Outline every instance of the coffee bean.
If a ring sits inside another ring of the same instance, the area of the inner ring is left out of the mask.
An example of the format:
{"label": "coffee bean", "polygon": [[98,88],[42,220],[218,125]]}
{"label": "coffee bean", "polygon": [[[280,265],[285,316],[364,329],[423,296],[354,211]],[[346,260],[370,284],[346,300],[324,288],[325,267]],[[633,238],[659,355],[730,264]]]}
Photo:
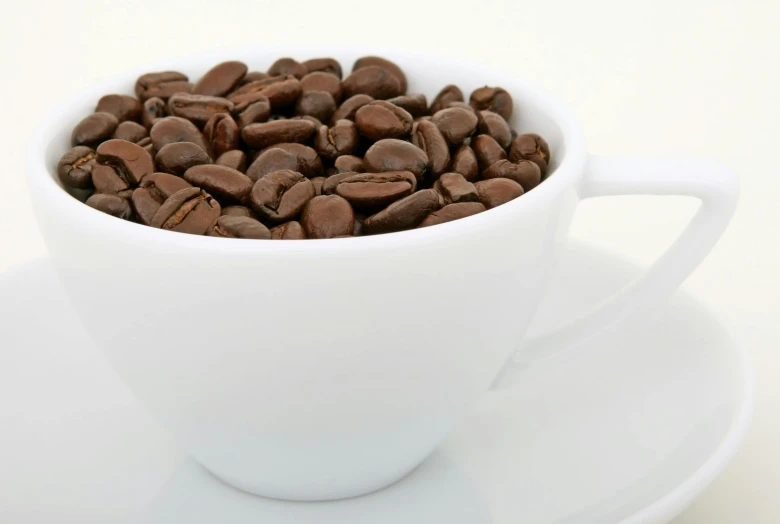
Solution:
{"label": "coffee bean", "polygon": [[407,171],[397,171],[393,172],[354,174],[341,180],[336,187],[336,194],[344,198],[357,209],[364,211],[375,211],[387,206],[391,203],[412,193],[416,188],[416,180],[414,175]]}
{"label": "coffee bean", "polygon": [[95,193],[110,194],[116,194],[124,190],[129,188],[129,184],[116,172],[114,168],[106,165],[97,165],[93,168],[92,175],[92,182],[95,188]]}
{"label": "coffee bean", "polygon": [[404,94],[404,90],[400,81],[391,71],[383,67],[372,65],[355,70],[344,80],[342,84],[344,96],[349,97],[359,94],[364,94],[369,95],[376,99],[381,100],[395,97]]}
{"label": "coffee bean", "polygon": [[344,155],[351,155],[357,148],[359,144],[359,137],[355,123],[349,120],[339,120],[330,128],[324,125],[320,126],[314,139],[314,145],[315,149],[320,156],[327,159],[332,160]]}
{"label": "coffee bean", "polygon": [[151,222],[152,227],[192,234],[201,235],[205,234],[212,223],[220,216],[221,208],[219,203],[206,192],[196,187],[179,190],[166,199],[155,214]]}
{"label": "coffee bean", "polygon": [[305,145],[296,143],[280,143],[269,147],[281,149],[291,154],[295,155],[298,161],[298,167],[297,171],[309,178],[323,175],[323,167],[321,159],[314,149]]}
{"label": "coffee bean", "polygon": [[97,210],[115,217],[127,220],[131,220],[133,215],[132,210],[126,199],[120,197],[116,195],[95,193],[86,200],[87,205]]}
{"label": "coffee bean", "polygon": [[233,114],[238,115],[256,102],[264,102],[268,109],[268,114],[271,114],[270,103],[267,97],[259,92],[252,92],[248,93],[244,93],[236,95],[232,95],[228,98],[234,105]]}
{"label": "coffee bean", "polygon": [[221,97],[232,91],[242,81],[248,70],[247,65],[239,61],[226,61],[215,66],[203,75],[200,79],[193,87],[191,92],[194,94]]}
{"label": "coffee bean", "polygon": [[351,172],[355,172],[357,173],[365,171],[363,160],[359,157],[351,155],[343,155],[335,159],[334,166],[338,173]]}
{"label": "coffee bean", "polygon": [[168,102],[168,109],[172,115],[188,119],[201,128],[213,115],[221,113],[230,113],[233,109],[233,103],[224,98],[184,93],[181,93],[171,96]]}
{"label": "coffee bean", "polygon": [[142,123],[148,130],[159,120],[167,116],[168,116],[167,106],[164,100],[157,97],[148,98],[143,104],[142,115]]}
{"label": "coffee bean", "polygon": [[240,150],[234,150],[230,151],[227,151],[218,157],[215,164],[231,168],[243,173],[246,171],[247,158],[245,153]]}
{"label": "coffee bean", "polygon": [[101,144],[96,150],[98,163],[112,166],[121,177],[131,185],[137,185],[145,175],[154,172],[154,163],[152,158],[147,151],[137,144],[123,140],[115,139],[111,139]]}
{"label": "coffee bean", "polygon": [[409,171],[419,180],[423,178],[429,169],[429,160],[427,154],[423,150],[412,143],[396,139],[384,139],[376,142],[368,149],[364,157],[363,162],[367,171],[372,172],[405,171]]}
{"label": "coffee bean", "polygon": [[342,69],[340,63],[334,59],[329,57],[327,58],[315,58],[307,60],[303,62],[310,74],[314,72],[323,72],[335,75],[338,79],[342,79]]}
{"label": "coffee bean", "polygon": [[439,193],[432,189],[423,189],[391,204],[387,207],[375,214],[370,216],[363,221],[362,234],[370,234],[387,233],[415,228],[431,213],[439,209],[442,203]]}
{"label": "coffee bean", "polygon": [[477,135],[471,139],[471,146],[476,156],[480,171],[486,169],[494,163],[507,158],[505,150],[489,135]]}
{"label": "coffee bean", "polygon": [[297,240],[306,239],[306,235],[304,230],[300,223],[296,221],[290,221],[270,229],[272,240]]}
{"label": "coffee bean", "polygon": [[274,111],[278,111],[294,104],[301,95],[302,91],[300,81],[291,75],[280,82],[272,83],[259,92],[267,97],[271,106]]}
{"label": "coffee bean", "polygon": [[331,122],[335,123],[335,121],[342,119],[348,119],[354,121],[356,112],[362,107],[374,101],[374,98],[368,95],[362,94],[358,94],[346,99],[338,108],[332,117]]}
{"label": "coffee bean", "polygon": [[221,216],[225,216],[246,217],[256,219],[254,214],[251,209],[245,206],[241,205],[230,205],[232,206],[223,207],[221,212]]}
{"label": "coffee bean", "polygon": [[96,146],[111,137],[118,125],[118,119],[113,115],[106,112],[98,112],[89,115],[80,121],[73,130],[71,137],[71,142],[73,146],[81,145]]}
{"label": "coffee bean", "polygon": [[93,169],[96,164],[96,154],[94,150],[86,146],[76,146],[62,155],[57,165],[57,173],[60,180],[66,187],[77,189],[88,189],[92,187],[91,174]]}
{"label": "coffee bean", "polygon": [[269,148],[259,155],[246,171],[247,176],[255,182],[269,173],[283,170],[298,171],[298,160],[297,156],[280,148]]}
{"label": "coffee bean", "polygon": [[193,166],[211,163],[211,159],[206,152],[194,143],[186,142],[179,142],[165,145],[156,155],[154,159],[158,170],[162,172],[170,173],[179,176],[183,176],[188,169]]}
{"label": "coffee bean", "polygon": [[328,92],[333,98],[336,104],[340,102],[342,95],[342,88],[340,79],[333,74],[325,72],[312,72],[303,77],[300,82],[303,94],[312,91],[321,91]]}
{"label": "coffee bean", "polygon": [[503,178],[508,178],[513,180],[521,185],[526,193],[539,184],[541,180],[541,172],[537,164],[527,160],[521,160],[516,163],[506,160],[499,160],[491,165],[481,173],[484,179]]}
{"label": "coffee bean", "polygon": [[190,183],[207,191],[224,204],[241,204],[247,201],[253,186],[253,181],[247,176],[236,170],[220,165],[212,164],[208,165],[197,165],[190,168],[184,173],[184,179]]}
{"label": "coffee bean", "polygon": [[323,195],[315,197],[308,201],[302,212],[301,223],[308,238],[318,239],[331,238],[343,236],[351,236],[353,232],[355,219],[354,212],[349,202],[338,195]]}
{"label": "coffee bean", "polygon": [[[398,79],[400,90],[400,94],[405,94],[407,87],[407,80],[405,75],[399,66],[392,61],[376,56],[366,56],[357,59],[353,66],[353,73],[362,68],[374,66],[386,69],[389,72]],[[391,98],[389,97],[374,97],[377,98]]]}
{"label": "coffee bean", "polygon": [[150,131],[150,136],[155,149],[158,151],[167,144],[177,142],[192,142],[208,153],[209,147],[205,139],[200,131],[193,123],[186,119],[178,117],[166,117],[158,120],[152,127]]}
{"label": "coffee bean", "polygon": [[137,99],[128,95],[116,94],[109,94],[100,98],[94,112],[106,112],[115,116],[120,123],[127,121],[139,122],[142,111],[142,103]]}
{"label": "coffee bean", "polygon": [[464,176],[465,179],[473,182],[478,178],[479,172],[478,162],[474,150],[468,145],[465,144],[460,146],[453,156],[452,163],[450,170],[453,172],[459,173]]}
{"label": "coffee bean", "polygon": [[413,144],[425,152],[429,161],[429,166],[432,174],[437,177],[449,168],[451,158],[448,145],[444,137],[438,127],[431,121],[425,120],[414,123],[411,140]]}
{"label": "coffee bean", "polygon": [[273,76],[284,75],[282,76],[292,75],[299,79],[300,79],[308,73],[308,70],[306,66],[289,57],[281,58],[275,61],[268,70],[269,75]]}
{"label": "coffee bean", "polygon": [[445,108],[459,108],[464,109],[472,113],[476,116],[478,112],[469,104],[465,102],[461,101],[452,101],[447,103]]}
{"label": "coffee bean", "polygon": [[259,94],[267,87],[273,84],[284,82],[288,78],[284,76],[269,76],[267,74],[265,78],[245,83],[241,85],[227,95],[228,99],[235,102],[235,98],[239,96],[254,93]]}
{"label": "coffee bean", "polygon": [[265,95],[258,95],[261,99],[249,104],[246,108],[242,110],[238,116],[238,125],[241,129],[250,124],[267,122],[271,114],[271,108],[270,103]]}
{"label": "coffee bean", "polygon": [[447,205],[437,211],[434,211],[425,218],[418,227],[426,227],[440,224],[463,218],[482,212],[486,210],[485,206],[478,202],[466,202],[462,203],[456,203]]}
{"label": "coffee bean", "polygon": [[461,90],[456,85],[447,85],[439,92],[433,100],[430,107],[429,112],[432,115],[443,109],[447,108],[450,102],[464,102],[464,96]]}
{"label": "coffee bean", "polygon": [[317,177],[310,179],[314,187],[315,191],[315,196],[318,196],[322,194],[322,187],[326,179],[326,177]]}
{"label": "coffee bean", "polygon": [[209,228],[206,234],[210,236],[228,238],[268,239],[271,239],[271,234],[268,228],[260,222],[250,217],[234,216],[228,216],[222,215]]}
{"label": "coffee bean", "polygon": [[424,94],[418,94],[416,95],[405,95],[389,99],[386,101],[402,108],[414,117],[418,117],[428,115],[428,107],[426,98]]}
{"label": "coffee bean", "polygon": [[134,190],[131,197],[131,202],[136,214],[141,222],[146,225],[150,225],[154,216],[164,201],[179,190],[192,187],[188,182],[177,176],[166,173],[157,172],[145,176],[141,182],[140,187]]}
{"label": "coffee bean", "polygon": [[479,200],[488,210],[510,201],[520,196],[524,193],[522,186],[513,180],[506,178],[495,178],[493,179],[479,181],[474,184],[476,188]]}
{"label": "coffee bean", "polygon": [[517,162],[520,160],[528,160],[534,162],[540,169],[542,176],[546,175],[550,158],[550,148],[546,141],[538,134],[528,133],[516,137],[511,144],[509,155],[510,161]]}
{"label": "coffee bean", "polygon": [[212,153],[216,156],[218,156],[227,151],[233,150],[239,148],[240,134],[238,126],[231,116],[225,113],[217,113],[210,118],[204,127],[203,135],[209,146]]}
{"label": "coffee bean", "polygon": [[433,115],[431,121],[436,124],[444,137],[451,146],[457,146],[461,144],[475,132],[478,121],[476,116],[473,112],[460,108],[448,108],[439,111]]}
{"label": "coffee bean", "polygon": [[479,201],[478,193],[475,186],[464,178],[461,174],[455,173],[443,173],[433,186],[444,198],[446,204]]}
{"label": "coffee bean", "polygon": [[511,130],[506,120],[498,114],[491,111],[480,111],[477,113],[478,121],[478,133],[491,136],[498,144],[503,149],[508,149],[512,141]]}
{"label": "coffee bean", "polygon": [[269,77],[268,73],[256,71],[252,71],[247,73],[244,77],[239,83],[239,85],[243,85],[252,82],[256,81],[263,80]]}
{"label": "coffee bean", "polygon": [[275,144],[289,142],[295,142],[299,143],[308,140],[313,134],[315,130],[314,124],[306,120],[279,120],[263,123],[257,123],[248,125],[242,129],[241,135],[245,144],[256,149],[261,149]]}
{"label": "coffee bean", "polygon": [[308,91],[303,93],[297,100],[295,108],[295,114],[299,116],[309,115],[314,117],[321,121],[329,121],[336,110],[336,104],[333,97],[330,93],[323,91]]}
{"label": "coffee bean", "polygon": [[263,218],[274,223],[279,223],[291,220],[299,214],[307,202],[315,196],[315,190],[313,184],[300,173],[289,170],[282,170],[267,174],[256,182],[251,192],[251,201],[253,209]]}
{"label": "coffee bean", "polygon": [[470,104],[476,111],[488,110],[498,114],[506,120],[511,117],[513,110],[513,101],[511,96],[507,91],[500,87],[494,87],[484,86],[473,91],[470,97]]}
{"label": "coffee bean", "polygon": [[114,132],[112,138],[125,140],[136,143],[148,136],[148,131],[144,126],[133,121],[124,121],[119,124]]}
{"label": "coffee bean", "polygon": [[355,122],[360,133],[371,141],[376,141],[386,138],[404,138],[410,136],[413,120],[412,116],[403,109],[387,102],[377,100],[362,107],[356,112]]}
{"label": "coffee bean", "polygon": [[137,96],[141,101],[145,101],[150,98],[157,97],[166,100],[173,94],[181,92],[186,93],[191,92],[193,86],[188,81],[188,77],[181,73],[173,71],[147,73],[138,78],[135,85],[135,92]]}

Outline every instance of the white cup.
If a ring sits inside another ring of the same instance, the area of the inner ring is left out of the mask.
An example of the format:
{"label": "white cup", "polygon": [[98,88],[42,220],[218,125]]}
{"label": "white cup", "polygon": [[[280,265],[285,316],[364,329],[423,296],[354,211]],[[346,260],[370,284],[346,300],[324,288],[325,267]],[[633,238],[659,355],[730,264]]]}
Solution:
{"label": "white cup", "polygon": [[538,187],[514,201],[478,215],[437,226],[398,233],[359,238],[278,242],[200,237],[155,229],[112,218],[79,202],[58,185],[54,166],[68,148],[71,128],[93,109],[100,94],[132,91],[135,79],[142,71],[178,69],[196,78],[221,59],[239,59],[262,71],[278,56],[334,56],[348,67],[361,52],[318,48],[278,51],[240,50],[157,64],[99,86],[58,109],[33,138],[29,158],[29,185],[40,227],[61,280],[83,324],[137,398],[156,416],[194,458],[225,482],[250,492],[281,499],[324,500],[363,494],[391,484],[421,464],[512,360],[551,277],[578,202],[587,197],[624,194],[688,195],[701,199],[702,207],[681,236],[640,281],[585,317],[533,343],[521,357],[563,349],[671,293],[707,254],[728,223],[736,204],[738,185],[735,176],[716,163],[702,160],[613,159],[588,157],[581,131],[571,114],[557,102],[520,79],[476,65],[416,54],[384,53],[407,72],[410,93],[425,93],[430,100],[445,83],[458,84],[466,94],[484,84],[504,86],[515,99],[514,129],[540,133],[552,149],[551,176]]}

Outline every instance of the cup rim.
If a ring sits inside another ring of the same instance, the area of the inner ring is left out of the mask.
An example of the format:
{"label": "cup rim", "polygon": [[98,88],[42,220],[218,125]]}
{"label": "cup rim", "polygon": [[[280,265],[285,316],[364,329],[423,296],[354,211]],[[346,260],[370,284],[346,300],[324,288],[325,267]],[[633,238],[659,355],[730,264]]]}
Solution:
{"label": "cup rim", "polygon": [[[511,221],[532,210],[549,205],[567,188],[575,185],[585,166],[586,156],[584,137],[578,122],[567,107],[543,90],[522,79],[501,71],[463,60],[426,53],[361,47],[359,54],[351,47],[318,47],[272,46],[262,49],[246,46],[192,55],[174,56],[137,67],[98,83],[55,108],[37,127],[28,145],[27,181],[31,199],[43,205],[36,207],[36,213],[54,213],[97,234],[103,234],[132,243],[200,250],[218,250],[225,253],[321,253],[331,251],[391,249],[428,244],[445,239],[464,236],[490,229],[496,222]],[[343,62],[343,54],[361,56],[374,55],[383,56],[400,63],[427,60],[446,65],[448,69],[467,68],[476,75],[489,79],[492,85],[501,85],[501,78],[511,79],[513,95],[521,91],[524,104],[533,104],[559,126],[566,151],[554,173],[533,190],[512,201],[482,213],[431,227],[360,237],[277,242],[178,234],[118,219],[91,208],[68,193],[59,183],[56,174],[46,163],[46,150],[65,126],[72,108],[93,105],[104,93],[121,92],[117,85],[133,85],[139,75],[149,71],[196,68],[202,71],[223,60],[244,59],[248,56],[263,56],[272,60],[281,56],[331,56]]]}

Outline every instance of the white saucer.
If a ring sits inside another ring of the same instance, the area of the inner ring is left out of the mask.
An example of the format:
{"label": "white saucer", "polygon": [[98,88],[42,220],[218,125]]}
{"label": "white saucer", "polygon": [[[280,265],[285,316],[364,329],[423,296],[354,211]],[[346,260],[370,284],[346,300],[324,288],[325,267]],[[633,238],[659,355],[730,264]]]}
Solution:
{"label": "white saucer", "polygon": [[[468,524],[666,522],[681,511],[714,478],[732,456],[747,427],[751,413],[753,375],[746,356],[712,314],[681,291],[651,317],[636,318],[584,345],[568,357],[530,365],[509,390],[489,394],[428,461],[406,479],[387,489],[362,498],[326,503],[289,503],[258,498],[226,487],[192,462],[140,408],[85,335],[56,282],[50,263],[45,259],[5,274],[0,286],[0,522],[104,524],[113,522],[212,524],[278,523],[337,524]],[[639,270],[624,261],[583,246],[573,245],[533,330],[540,331],[570,316],[629,281]],[[126,315],[120,298],[105,306]]]}

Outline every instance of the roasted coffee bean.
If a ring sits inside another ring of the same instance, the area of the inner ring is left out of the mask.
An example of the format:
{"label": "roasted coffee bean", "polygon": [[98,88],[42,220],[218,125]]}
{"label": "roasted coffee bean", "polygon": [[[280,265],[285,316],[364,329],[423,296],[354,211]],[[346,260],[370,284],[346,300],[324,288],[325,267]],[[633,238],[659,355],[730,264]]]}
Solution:
{"label": "roasted coffee bean", "polygon": [[476,111],[488,110],[498,114],[506,120],[511,117],[513,110],[513,101],[511,96],[507,91],[500,87],[494,87],[484,86],[473,91],[470,97],[470,104]]}
{"label": "roasted coffee bean", "polygon": [[349,172],[355,172],[357,173],[365,171],[363,160],[359,157],[351,155],[343,155],[335,159],[334,166],[338,173]]}
{"label": "roasted coffee bean", "polygon": [[166,173],[157,172],[145,176],[139,187],[132,192],[131,202],[136,214],[141,222],[146,225],[150,225],[154,216],[164,201],[174,193],[182,189],[193,187],[188,182],[177,176]]}
{"label": "roasted coffee bean", "polygon": [[179,190],[166,199],[155,214],[150,225],[158,228],[192,234],[201,235],[205,234],[212,223],[220,216],[221,208],[219,203],[206,192],[196,187]]}
{"label": "roasted coffee bean", "polygon": [[461,108],[466,110],[477,115],[478,112],[469,104],[465,102],[461,101],[452,101],[447,103],[445,108]]}
{"label": "roasted coffee bean", "polygon": [[336,104],[333,97],[330,93],[323,91],[309,91],[303,93],[298,99],[295,106],[295,114],[299,116],[311,115],[321,121],[329,122],[336,109]]}
{"label": "roasted coffee bean", "polygon": [[426,98],[424,94],[418,94],[416,95],[405,95],[389,99],[386,101],[402,108],[414,117],[424,116],[428,114],[428,107]]}
{"label": "roasted coffee bean", "polygon": [[221,212],[221,216],[229,216],[255,218],[255,216],[251,209],[245,206],[239,205],[233,205],[231,206],[223,207]]}
{"label": "roasted coffee bean", "polygon": [[338,107],[333,116],[331,121],[334,123],[338,120],[343,119],[348,119],[354,121],[356,112],[362,107],[374,101],[374,98],[368,95],[362,94],[358,94],[347,99]]}
{"label": "roasted coffee bean", "polygon": [[512,141],[511,130],[506,120],[498,114],[491,111],[480,111],[477,113],[478,121],[478,133],[491,136],[499,145],[502,148],[506,150],[510,145]]}
{"label": "roasted coffee bean", "polygon": [[267,97],[259,92],[251,92],[231,96],[228,98],[234,105],[233,115],[237,115],[244,111],[252,104],[256,102],[264,102],[268,109],[269,116],[271,112],[270,107],[270,103]]}
{"label": "roasted coffee bean", "polygon": [[96,146],[102,142],[111,138],[119,122],[115,116],[106,112],[98,112],[89,115],[80,121],[73,130],[71,137],[71,142],[73,146],[81,145]]}
{"label": "roasted coffee bean", "polygon": [[354,122],[347,120],[339,120],[330,128],[324,125],[320,126],[314,139],[314,145],[315,149],[320,156],[327,159],[332,160],[344,155],[351,155],[357,148],[359,144],[359,138],[357,128]]}
{"label": "roasted coffee bean", "polygon": [[113,139],[102,143],[96,150],[98,163],[112,166],[121,177],[131,185],[137,185],[145,175],[154,172],[154,161],[147,151],[138,145],[124,140]]}
{"label": "roasted coffee bean", "polygon": [[131,220],[133,215],[132,210],[127,200],[116,195],[95,193],[86,200],[87,205],[97,210],[115,217],[127,220]]}
{"label": "roasted coffee bean", "polygon": [[158,170],[162,172],[170,173],[179,176],[183,176],[186,171],[193,166],[211,163],[211,159],[205,151],[195,144],[190,142],[179,142],[165,145],[156,155],[154,159]]}
{"label": "roasted coffee bean", "polygon": [[323,91],[329,93],[333,98],[336,104],[340,102],[342,95],[342,88],[340,79],[333,74],[325,72],[312,72],[303,77],[300,82],[303,94],[312,91]]}
{"label": "roasted coffee bean", "polygon": [[271,114],[271,108],[270,103],[265,95],[258,95],[262,98],[250,104],[238,114],[237,121],[238,127],[241,129],[250,124],[267,122]]}
{"label": "roasted coffee bean", "polygon": [[550,148],[546,141],[538,134],[528,133],[516,137],[511,144],[509,155],[509,160],[516,163],[520,160],[528,160],[534,162],[540,169],[542,176],[546,175],[550,158]]}
{"label": "roasted coffee bean", "polygon": [[298,163],[298,167],[297,171],[309,178],[323,175],[323,167],[321,159],[314,149],[305,145],[297,143],[280,143],[269,147],[281,149],[296,156]]}
{"label": "roasted coffee bean", "polygon": [[109,94],[100,98],[94,112],[106,112],[115,116],[119,122],[130,121],[137,122],[141,119],[142,105],[138,99],[127,95],[117,94]]}
{"label": "roasted coffee bean", "polygon": [[522,186],[513,180],[506,178],[493,178],[495,179],[484,180],[474,183],[480,201],[488,210],[510,201],[520,196],[524,193]]}
{"label": "roasted coffee bean", "polygon": [[477,159],[474,151],[470,146],[464,144],[458,148],[452,159],[452,164],[450,170],[453,172],[460,173],[468,181],[475,181],[479,175],[479,168]]}
{"label": "roasted coffee bean", "polygon": [[243,84],[227,95],[228,99],[234,102],[236,97],[243,95],[254,93],[259,94],[267,87],[273,84],[284,82],[288,78],[284,76],[266,76],[266,77],[262,79],[249,82]]}
{"label": "roasted coffee bean", "polygon": [[364,94],[369,95],[378,100],[382,100],[399,96],[405,92],[398,77],[394,75],[391,71],[383,67],[372,65],[355,70],[345,79],[342,84],[344,96],[351,97],[357,94]]}
{"label": "roasted coffee bean", "polygon": [[230,113],[233,109],[233,103],[224,98],[184,93],[181,93],[171,96],[168,102],[168,109],[172,115],[188,119],[201,128],[213,115],[221,113]]}
{"label": "roasted coffee bean", "polygon": [[289,119],[294,120],[301,120],[301,119],[310,121],[311,122],[315,125],[315,130],[320,128],[323,124],[322,121],[313,116],[309,115],[302,115],[300,116],[294,116]]}
{"label": "roasted coffee bean", "polygon": [[321,194],[335,194],[338,184],[343,180],[358,173],[346,171],[346,172],[339,173],[328,176],[323,183],[321,190]]}
{"label": "roasted coffee bean", "polygon": [[429,161],[429,167],[432,174],[437,177],[449,168],[451,158],[448,145],[444,137],[437,126],[431,121],[425,120],[414,123],[411,140],[413,144],[425,152]]}
{"label": "roasted coffee bean", "polygon": [[423,178],[429,169],[429,159],[424,150],[409,142],[396,139],[384,139],[376,142],[368,149],[363,159],[365,169],[369,172],[409,171],[419,180]]}
{"label": "roasted coffee bean", "polygon": [[507,158],[505,150],[489,135],[477,135],[471,139],[471,146],[476,156],[480,171],[486,169],[494,163]]}
{"label": "roasted coffee bean", "polygon": [[347,200],[357,209],[364,211],[375,211],[387,206],[391,203],[412,193],[416,188],[416,178],[410,171],[396,171],[393,172],[355,174],[341,180],[336,187],[336,193]]}
{"label": "roasted coffee bean", "polygon": [[263,123],[250,124],[243,128],[241,132],[242,139],[247,146],[257,149],[261,149],[276,144],[294,142],[298,143],[307,141],[314,133],[315,127],[313,123],[307,120],[280,120]]}
{"label": "roasted coffee bean", "polygon": [[276,76],[283,75],[283,76],[292,75],[299,79],[303,78],[308,72],[308,70],[306,66],[291,58],[285,57],[277,60],[271,65],[267,73],[272,76]]}
{"label": "roasted coffee bean", "polygon": [[166,103],[161,98],[153,97],[147,100],[143,103],[142,116],[142,123],[148,130],[159,120],[167,116],[168,116],[167,107]]}
{"label": "roasted coffee bean", "polygon": [[234,216],[228,216],[222,215],[209,228],[206,234],[210,236],[228,238],[268,239],[271,239],[271,234],[268,228],[260,222],[250,217]]}
{"label": "roasted coffee bean", "polygon": [[251,201],[254,211],[263,218],[274,223],[279,223],[291,220],[299,214],[307,202],[315,196],[315,190],[311,181],[298,172],[286,170],[269,173],[257,181],[251,191]]}
{"label": "roasted coffee bean", "polygon": [[93,168],[92,175],[92,182],[95,188],[95,193],[110,194],[116,194],[124,190],[129,188],[128,183],[117,173],[113,167],[105,165],[97,165]]}
{"label": "roasted coffee bean", "polygon": [[158,120],[152,127],[150,131],[150,136],[155,149],[158,151],[167,144],[177,142],[192,142],[208,152],[209,148],[205,139],[200,131],[193,123],[186,119],[178,117],[166,117]]}
{"label": "roasted coffee bean", "polygon": [[259,92],[267,97],[271,106],[274,111],[278,111],[294,104],[301,95],[302,91],[300,82],[297,78],[290,76],[280,82],[272,83]]}
{"label": "roasted coffee bean", "polygon": [[372,141],[377,141],[386,138],[404,138],[410,135],[413,123],[413,119],[409,113],[403,109],[387,102],[377,100],[362,107],[356,112],[355,120],[359,133]]}
{"label": "roasted coffee bean", "polygon": [[447,108],[450,102],[464,102],[464,96],[461,90],[456,85],[447,85],[438,93],[432,102],[430,107],[429,112],[432,115],[443,109]]}
{"label": "roasted coffee bean", "polygon": [[461,144],[475,132],[477,126],[478,120],[474,113],[461,108],[448,108],[439,111],[433,115],[431,120],[439,129],[447,141],[452,146],[457,146]]}
{"label": "roasted coffee bean", "polygon": [[229,114],[223,113],[219,113],[214,115],[209,119],[204,127],[203,135],[210,147],[211,151],[215,156],[219,156],[225,152],[239,148],[240,134],[238,126],[234,120]]}
{"label": "roasted coffee bean", "polygon": [[114,132],[112,138],[125,140],[136,143],[148,136],[148,131],[144,126],[133,121],[124,121],[119,124]]}
{"label": "roasted coffee bean", "polygon": [[244,77],[239,83],[239,85],[243,85],[252,82],[256,81],[263,80],[269,77],[268,73],[256,71],[252,71],[247,73]]}
{"label": "roasted coffee bean", "polygon": [[362,234],[372,234],[387,233],[415,228],[431,213],[441,208],[441,197],[434,189],[423,189],[391,204],[387,207],[375,214],[370,216],[363,221]]}
{"label": "roasted coffee bean", "polygon": [[333,238],[344,236],[351,236],[354,230],[355,214],[348,201],[337,195],[322,195],[315,197],[308,201],[302,212],[301,223],[308,238],[317,239]]}
{"label": "roasted coffee bean", "polygon": [[[399,66],[392,61],[376,56],[367,56],[357,59],[353,66],[353,73],[362,68],[373,66],[384,68],[397,78],[400,86],[400,94],[405,94],[407,89],[407,80],[405,75]],[[389,97],[380,97],[383,98],[391,98]]]}
{"label": "roasted coffee bean", "polygon": [[224,204],[241,204],[247,202],[254,182],[247,176],[236,170],[223,166],[212,164],[210,165],[197,165],[190,168],[184,173],[184,179],[190,183],[207,191]]}
{"label": "roasted coffee bean", "polygon": [[188,77],[181,73],[173,71],[147,73],[138,78],[135,85],[135,93],[141,101],[145,101],[150,98],[157,97],[166,100],[174,94],[182,92],[185,93],[191,92],[193,86],[188,81]]}
{"label": "roasted coffee bean", "polygon": [[77,189],[88,189],[92,187],[91,174],[96,162],[96,154],[94,150],[86,146],[76,146],[65,153],[60,159],[57,165],[57,173],[60,180],[66,187]]}
{"label": "roasted coffee bean", "polygon": [[194,94],[221,97],[232,91],[242,81],[248,70],[247,65],[239,61],[226,61],[215,66],[204,74],[200,79],[193,87],[191,92]]}
{"label": "roasted coffee bean", "polygon": [[306,239],[306,235],[304,230],[300,223],[296,221],[290,221],[275,227],[270,230],[272,240],[299,240]]}
{"label": "roasted coffee bean", "polygon": [[332,74],[341,80],[342,76],[342,69],[340,63],[334,59],[329,57],[327,58],[315,58],[307,60],[303,62],[310,74],[314,72],[323,72]]}
{"label": "roasted coffee bean", "polygon": [[322,187],[326,179],[326,177],[317,177],[310,179],[314,187],[315,191],[315,196],[318,196],[322,194]]}
{"label": "roasted coffee bean", "polygon": [[228,151],[219,156],[215,162],[215,164],[220,165],[234,169],[245,174],[246,169],[247,159],[246,154],[240,150],[231,150],[233,151]]}
{"label": "roasted coffee bean", "polygon": [[526,193],[539,184],[541,180],[541,172],[537,164],[527,160],[521,160],[516,163],[506,160],[499,160],[491,165],[481,173],[484,179],[503,178],[508,178],[513,180],[521,185]]}
{"label": "roasted coffee bean", "polygon": [[479,201],[478,194],[475,186],[458,173],[443,173],[435,183],[434,187],[444,198],[446,204]]}
{"label": "roasted coffee bean", "polygon": [[466,202],[462,203],[456,203],[447,205],[437,211],[433,212],[426,217],[418,227],[426,227],[436,225],[467,217],[482,212],[486,210],[485,206],[478,202]]}
{"label": "roasted coffee bean", "polygon": [[246,175],[255,182],[269,173],[282,170],[298,171],[299,166],[297,156],[280,148],[269,148],[259,155],[246,171]]}

